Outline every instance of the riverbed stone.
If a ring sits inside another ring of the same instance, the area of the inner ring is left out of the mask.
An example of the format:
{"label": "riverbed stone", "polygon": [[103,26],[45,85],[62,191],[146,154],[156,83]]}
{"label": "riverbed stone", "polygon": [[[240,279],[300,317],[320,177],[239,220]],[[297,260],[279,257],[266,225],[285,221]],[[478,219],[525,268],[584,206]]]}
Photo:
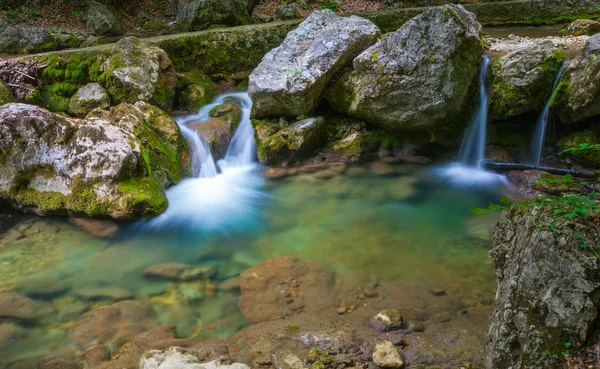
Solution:
{"label": "riverbed stone", "polygon": [[177,22],[180,28],[187,30],[199,30],[208,28],[212,25],[217,25],[236,26],[251,23],[251,18],[246,8],[244,1],[240,0],[231,0],[227,1],[217,0],[177,0]]}
{"label": "riverbed stone", "polygon": [[600,225],[596,219],[580,219],[556,215],[554,206],[530,206],[518,204],[503,212],[494,234],[495,244],[490,256],[494,263],[498,288],[494,308],[490,316],[489,334],[485,355],[485,367],[498,369],[519,368],[532,368],[545,369],[556,368],[556,362],[551,355],[565,351],[566,342],[585,351],[587,342],[595,345],[598,312],[597,305],[597,292],[600,288],[600,262],[596,254],[591,250],[599,241]]}
{"label": "riverbed stone", "polygon": [[37,366],[37,369],[85,369],[82,361],[73,358],[68,356],[57,356],[55,357],[47,358],[40,360]]}
{"label": "riverbed stone", "polygon": [[7,103],[16,102],[16,100],[12,93],[4,82],[0,80],[0,105],[6,104]]}
{"label": "riverbed stone", "polygon": [[561,66],[567,57],[567,53],[554,46],[551,41],[547,41],[528,48],[521,49],[496,58],[491,62],[490,69],[489,112],[495,119],[505,119],[529,112],[541,111],[551,96],[553,83]]}
{"label": "riverbed stone", "polygon": [[90,83],[78,89],[76,93],[71,98],[69,104],[69,112],[76,116],[84,116],[96,108],[104,109],[110,107],[110,97],[104,88],[99,83]]}
{"label": "riverbed stone", "polygon": [[112,12],[106,5],[94,0],[87,1],[87,8],[85,13],[86,27],[94,30],[96,34],[101,36],[110,35],[119,35],[123,33],[123,26],[117,19]]}
{"label": "riverbed stone", "polygon": [[83,300],[89,301],[104,300],[118,301],[132,298],[133,294],[129,291],[123,288],[117,287],[112,287],[88,287],[84,288],[76,289],[72,291],[75,296]]}
{"label": "riverbed stone", "polygon": [[373,353],[373,361],[378,367],[383,368],[402,368],[404,365],[404,361],[400,354],[394,345],[389,341],[383,341],[375,345]]}
{"label": "riverbed stone", "polygon": [[96,109],[82,121],[55,114],[35,106],[12,103],[0,106],[0,144],[5,159],[0,164],[0,198],[6,199],[16,208],[41,214],[78,214],[90,217],[136,218],[158,215],[166,209],[167,203],[164,188],[170,183],[176,183],[181,179],[188,164],[187,146],[180,133],[175,143],[154,129],[141,110],[132,105],[122,104],[107,111]]}
{"label": "riverbed stone", "polygon": [[370,320],[370,325],[377,330],[381,332],[385,332],[400,329],[403,323],[403,318],[401,314],[397,310],[393,309],[387,309],[383,310],[375,316]]}
{"label": "riverbed stone", "polygon": [[583,55],[571,61],[566,69],[552,98],[551,107],[558,115],[561,121],[568,124],[573,123],[596,116],[600,114],[600,33],[592,36],[587,40]]}
{"label": "riverbed stone", "polygon": [[145,277],[171,280],[186,281],[208,279],[214,277],[217,273],[217,268],[211,265],[207,266],[178,263],[166,263],[164,264],[159,264],[149,267],[142,272]]}
{"label": "riverbed stone", "polygon": [[241,294],[238,304],[242,313],[250,322],[255,323],[283,318],[297,314],[303,311],[316,314],[326,309],[334,309],[336,303],[333,289],[334,277],[332,273],[319,265],[284,256],[279,256],[267,260],[243,272],[240,277]]}
{"label": "riverbed stone", "polygon": [[365,49],[374,43],[379,35],[379,30],[372,22],[356,16],[346,17],[337,16],[332,10],[321,10],[313,13],[294,30],[288,34],[282,45],[269,52],[250,76],[248,92],[253,102],[253,115],[258,118],[273,116],[282,116],[295,117],[302,114],[308,114],[315,108],[328,82],[340,69]]}
{"label": "riverbed stone", "polygon": [[12,342],[17,339],[22,337],[26,335],[26,330],[20,326],[16,324],[12,323],[0,323],[0,346],[4,347]]}
{"label": "riverbed stone", "polygon": [[34,300],[18,294],[10,292],[0,292],[0,319],[5,319],[28,322],[33,322],[51,314],[55,311],[48,302]]}
{"label": "riverbed stone", "polygon": [[448,130],[457,130],[456,121],[468,108],[472,98],[483,51],[481,40],[481,27],[474,15],[459,5],[445,5],[427,10],[404,24],[398,31],[386,35],[378,42],[360,54],[353,62],[354,71],[346,74],[327,92],[327,98],[334,109],[393,132]]}
{"label": "riverbed stone", "polygon": [[325,120],[321,117],[310,118],[298,121],[270,136],[265,140],[257,140],[258,159],[264,164],[269,165],[276,165],[289,164],[301,161],[308,158],[317,149],[324,144],[326,137],[324,134],[325,124]]}
{"label": "riverbed stone", "polygon": [[597,33],[600,33],[600,22],[590,19],[578,19],[568,25],[568,27],[561,32],[565,35],[576,36],[582,36],[584,35],[591,36]]}

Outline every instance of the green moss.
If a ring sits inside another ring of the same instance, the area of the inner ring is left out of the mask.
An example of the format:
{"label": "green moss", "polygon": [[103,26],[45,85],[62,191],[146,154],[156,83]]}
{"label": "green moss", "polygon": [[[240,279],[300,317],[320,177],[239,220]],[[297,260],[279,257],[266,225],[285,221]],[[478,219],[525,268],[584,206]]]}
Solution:
{"label": "green moss", "polygon": [[550,105],[551,108],[559,107],[563,106],[563,107],[567,105],[569,101],[571,80],[563,76],[556,89],[552,97]]}
{"label": "green moss", "polygon": [[119,183],[119,190],[121,191],[123,200],[127,202],[128,208],[132,208],[132,213],[128,215],[133,218],[143,218],[155,216],[163,213],[169,205],[162,186],[153,178],[132,178]]}
{"label": "green moss", "polygon": [[196,111],[205,105],[209,103],[216,97],[220,90],[217,84],[213,82],[210,78],[200,71],[194,71],[196,72],[178,74],[178,77],[176,91],[176,104],[181,110],[188,111]]}
{"label": "green moss", "polygon": [[160,22],[151,22],[144,24],[143,28],[146,30],[151,31],[159,31],[168,29],[168,25],[164,23]]}
{"label": "green moss", "polygon": [[301,328],[300,326],[296,326],[290,325],[291,326],[287,326],[286,329],[287,331],[292,333],[296,333],[300,332]]}
{"label": "green moss", "polygon": [[[591,130],[586,130],[563,138],[558,142],[558,146],[561,151],[574,148],[580,147],[581,144],[587,144],[591,145],[600,144],[600,136]],[[588,166],[594,169],[600,169],[600,150],[596,149],[588,149],[586,150],[574,150],[567,153],[568,155],[573,157],[586,166]]]}

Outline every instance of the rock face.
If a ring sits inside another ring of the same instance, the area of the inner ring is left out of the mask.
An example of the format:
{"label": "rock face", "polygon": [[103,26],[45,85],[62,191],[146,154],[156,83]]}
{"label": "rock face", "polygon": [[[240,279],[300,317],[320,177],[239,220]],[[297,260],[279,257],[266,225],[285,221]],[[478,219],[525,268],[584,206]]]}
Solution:
{"label": "rock face", "polygon": [[324,132],[325,121],[322,117],[305,119],[295,123],[269,136],[261,138],[260,127],[255,127],[258,149],[258,159],[265,164],[288,164],[301,161],[309,157],[326,139]]}
{"label": "rock face", "polygon": [[541,110],[551,96],[553,84],[559,69],[567,57],[566,53],[548,41],[528,48],[518,50],[494,59],[491,63],[490,69],[491,73],[489,99],[489,112],[495,119],[504,119],[529,112]]}
{"label": "rock face", "polygon": [[565,342],[574,347],[586,344],[597,324],[598,310],[597,306],[600,287],[600,262],[592,248],[599,243],[600,225],[595,214],[585,219],[578,216],[572,220],[562,216],[555,216],[553,207],[527,207],[523,205],[516,205],[503,213],[495,233],[495,248],[489,253],[495,264],[498,289],[495,305],[491,315],[488,341],[485,358],[485,367],[489,369],[527,368],[550,369],[558,366],[552,355],[565,351]]}
{"label": "rock face", "polygon": [[563,32],[565,35],[578,36],[586,35],[590,36],[600,32],[600,22],[589,19],[577,19],[570,24]]}
{"label": "rock face", "polygon": [[366,48],[373,44],[379,35],[379,30],[371,21],[358,17],[340,17],[328,9],[313,13],[297,28],[288,34],[282,45],[270,51],[250,76],[248,92],[253,102],[253,113],[256,117],[281,116],[295,117],[302,114],[306,114],[315,108],[327,84],[334,74]]}
{"label": "rock face", "polygon": [[320,266],[289,257],[281,256],[267,260],[262,263],[243,272],[240,281],[241,295],[239,299],[239,306],[242,313],[250,322],[257,323],[270,320],[281,319],[298,313],[302,311],[308,311],[315,313],[335,306],[335,297],[333,291],[334,278],[332,273]]}
{"label": "rock face", "polygon": [[99,83],[90,83],[78,89],[76,93],[71,98],[69,104],[69,112],[74,115],[79,116],[84,116],[91,111],[97,108],[104,109],[110,107],[110,97],[104,88]]}
{"label": "rock face", "polygon": [[105,5],[97,1],[91,0],[88,3],[87,9],[85,15],[87,28],[93,29],[96,34],[101,36],[108,35],[119,35],[123,33],[123,26],[116,18],[110,9]]}
{"label": "rock face", "polygon": [[56,50],[59,46],[56,40],[49,32],[49,31],[43,28],[26,26],[22,27],[14,27],[10,25],[2,20],[0,20],[0,52],[16,54],[27,53]]}
{"label": "rock face", "polygon": [[566,69],[553,97],[551,106],[558,114],[561,121],[565,123],[572,123],[595,116],[600,114],[600,34],[596,34],[588,39],[584,50],[584,54],[579,58],[572,61]]}
{"label": "rock face", "polygon": [[[107,111],[96,109],[84,120],[66,118],[35,106],[12,103],[0,106],[0,149],[3,154],[0,164],[0,197],[10,201],[14,207],[39,213],[72,213],[94,217],[135,218],[154,216],[163,212],[168,204],[163,190],[168,184],[178,182],[184,173],[188,162],[185,143],[175,123],[165,114],[146,114],[134,105],[122,104]],[[166,136],[154,126],[159,120],[170,122],[177,133],[174,138]]]}
{"label": "rock face", "polygon": [[354,72],[346,75],[328,92],[327,97],[333,107],[343,113],[347,113],[390,131],[419,131],[448,129],[467,106],[472,94],[481,61],[483,49],[480,39],[481,27],[474,15],[458,5],[446,5],[428,10],[407,22],[396,32],[386,35],[377,43],[360,54],[353,62]]}
{"label": "rock face", "polygon": [[6,104],[7,103],[16,102],[16,100],[6,84],[2,81],[0,79],[0,105]]}
{"label": "rock face", "polygon": [[247,365],[238,363],[228,364],[228,359],[226,355],[218,355],[218,353],[208,352],[205,350],[186,349],[178,347],[172,347],[166,350],[155,350],[145,353],[140,360],[139,369],[231,369],[251,369]]}
{"label": "rock face", "polygon": [[205,29],[212,25],[219,25],[236,26],[251,23],[251,19],[246,9],[244,2],[240,0],[230,0],[226,1],[218,0],[177,0],[177,22],[182,29],[189,30],[196,30]]}

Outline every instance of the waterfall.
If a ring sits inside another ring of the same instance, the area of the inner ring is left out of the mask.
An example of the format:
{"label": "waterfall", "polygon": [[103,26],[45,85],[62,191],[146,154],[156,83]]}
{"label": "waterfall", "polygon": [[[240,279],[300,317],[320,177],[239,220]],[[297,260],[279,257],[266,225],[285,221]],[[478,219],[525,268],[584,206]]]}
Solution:
{"label": "waterfall", "polygon": [[545,140],[546,132],[549,116],[550,105],[555,91],[565,69],[569,61],[565,61],[560,68],[555,78],[550,96],[541,114],[538,119],[532,140],[529,159],[529,163],[533,165],[539,165],[541,159],[541,155]]}
{"label": "waterfall", "polygon": [[488,110],[488,93],[486,84],[489,61],[489,57],[484,54],[479,76],[479,105],[475,114],[471,121],[463,139],[459,153],[459,161],[464,165],[474,167],[478,167],[480,163],[484,158],[486,142],[486,134]]}
{"label": "waterfall", "polygon": [[[247,93],[229,93],[218,96],[213,102],[200,109],[198,113],[175,119],[191,150],[195,177],[185,179],[178,184],[170,188],[166,192],[169,206],[165,213],[147,222],[144,228],[152,230],[170,228],[178,231],[183,230],[203,234],[215,232],[229,234],[233,232],[256,228],[256,223],[261,221],[259,207],[264,203],[266,195],[260,190],[266,182],[260,172],[260,166],[256,160],[254,133],[250,118],[252,103]],[[212,108],[231,100],[239,104],[242,109],[239,125],[229,145],[224,158],[218,158],[216,165],[207,143],[192,129],[188,127],[188,123],[201,124],[209,119]],[[221,170],[220,174],[217,169],[217,165]]]}

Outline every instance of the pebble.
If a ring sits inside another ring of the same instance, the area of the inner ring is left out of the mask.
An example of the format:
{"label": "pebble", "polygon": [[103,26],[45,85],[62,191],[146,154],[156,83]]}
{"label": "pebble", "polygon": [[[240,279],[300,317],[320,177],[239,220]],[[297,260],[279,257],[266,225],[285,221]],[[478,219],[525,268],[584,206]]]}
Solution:
{"label": "pebble", "polygon": [[404,365],[404,360],[394,345],[389,341],[383,341],[375,345],[372,357],[375,364],[381,368],[402,368]]}
{"label": "pebble", "polygon": [[434,287],[429,290],[433,295],[438,296],[442,296],[447,294],[445,290],[441,288],[437,287]]}

